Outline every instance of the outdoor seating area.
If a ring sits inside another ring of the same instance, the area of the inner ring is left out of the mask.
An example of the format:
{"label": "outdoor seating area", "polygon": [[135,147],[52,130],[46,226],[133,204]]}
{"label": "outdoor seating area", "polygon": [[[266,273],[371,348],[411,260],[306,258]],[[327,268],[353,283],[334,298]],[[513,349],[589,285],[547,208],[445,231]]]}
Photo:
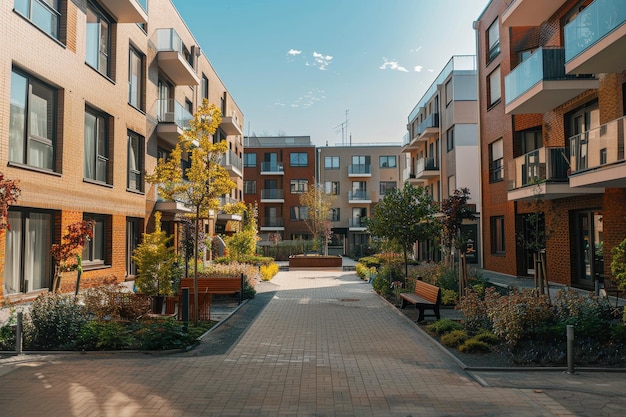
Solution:
{"label": "outdoor seating area", "polygon": [[414,304],[419,311],[418,323],[424,321],[425,315],[425,310],[432,310],[433,314],[428,316],[433,316],[440,320],[441,289],[434,285],[418,280],[415,283],[415,289],[413,293],[400,293],[402,300],[401,309],[406,307],[407,303]]}

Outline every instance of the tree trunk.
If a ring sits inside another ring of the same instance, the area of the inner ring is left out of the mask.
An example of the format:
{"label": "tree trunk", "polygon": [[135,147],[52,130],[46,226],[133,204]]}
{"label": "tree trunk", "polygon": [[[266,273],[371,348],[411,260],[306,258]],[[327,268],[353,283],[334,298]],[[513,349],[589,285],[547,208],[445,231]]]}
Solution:
{"label": "tree trunk", "polygon": [[195,230],[194,243],[194,322],[197,327],[199,319],[199,307],[198,302],[199,298],[198,291],[198,252],[199,230],[199,219],[200,207],[199,204],[196,208]]}

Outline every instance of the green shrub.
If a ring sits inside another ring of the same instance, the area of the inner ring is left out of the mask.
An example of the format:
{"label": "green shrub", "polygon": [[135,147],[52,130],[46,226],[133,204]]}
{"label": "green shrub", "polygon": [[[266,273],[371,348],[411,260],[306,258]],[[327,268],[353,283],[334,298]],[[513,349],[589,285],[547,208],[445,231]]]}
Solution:
{"label": "green shrub", "polygon": [[557,321],[565,325],[574,325],[577,337],[592,337],[597,340],[606,341],[611,337],[611,327],[618,322],[620,318],[618,310],[610,305],[607,299],[590,296],[584,296],[571,289],[567,291],[560,290],[557,294],[554,301],[554,308]]}
{"label": "green shrub", "polygon": [[139,328],[134,332],[138,349],[146,350],[158,350],[181,349],[186,347],[193,343],[193,339],[190,338],[189,334],[185,332],[183,323],[171,318],[157,320],[148,320],[139,322]]}
{"label": "green shrub", "polygon": [[112,319],[113,320],[136,320],[151,310],[151,306],[150,299],[142,295],[129,292],[127,288],[121,285],[110,285],[86,289],[80,293],[82,299],[88,312],[98,320]]}
{"label": "green shrub", "polygon": [[459,351],[465,353],[485,353],[490,351],[490,347],[486,342],[472,338],[465,341],[457,347]]}
{"label": "green shrub", "polygon": [[431,333],[438,335],[441,335],[453,331],[458,330],[462,330],[464,329],[463,325],[457,322],[450,319],[442,319],[426,326],[426,330]]}
{"label": "green shrub", "polygon": [[252,299],[254,298],[256,294],[256,290],[254,286],[250,285],[248,281],[246,281],[245,283],[244,281],[244,286],[242,295],[242,299],[246,300],[247,299]]}
{"label": "green shrub", "polygon": [[442,289],[441,294],[442,301],[441,299],[441,301],[444,306],[451,306],[456,304],[457,300],[457,292],[453,290]]}
{"label": "green shrub", "polygon": [[81,330],[76,344],[76,348],[88,350],[113,350],[126,349],[130,348],[133,344],[134,339],[127,326],[115,321],[98,321],[94,320],[86,323]]}
{"label": "green shrub", "polygon": [[441,343],[446,346],[451,347],[455,347],[466,341],[469,337],[465,330],[454,330],[441,336]]}
{"label": "green shrub", "polygon": [[372,287],[376,293],[384,297],[387,297],[392,295],[391,283],[387,277],[380,274],[376,274],[372,280]]}
{"label": "green shrub", "polygon": [[487,330],[483,330],[471,338],[474,340],[478,340],[477,341],[483,342],[489,345],[495,345],[499,343],[501,341],[499,337],[491,332]]}
{"label": "green shrub", "polygon": [[30,307],[29,320],[25,320],[25,342],[25,346],[29,349],[57,350],[72,349],[83,325],[87,322],[88,318],[85,307],[77,302],[73,294],[46,293],[38,296]]}
{"label": "green shrub", "polygon": [[277,263],[272,263],[268,265],[261,265],[260,268],[261,279],[264,281],[268,281],[272,279],[279,271],[279,267]]}
{"label": "green shrub", "polygon": [[15,327],[17,323],[17,318],[16,313],[14,308],[11,308],[9,318],[5,323],[0,326],[0,350],[16,350],[16,340]]}
{"label": "green shrub", "polygon": [[617,323],[611,327],[611,337],[614,342],[619,343],[626,344],[626,324],[622,323]]}
{"label": "green shrub", "polygon": [[381,265],[381,261],[378,257],[374,256],[366,256],[368,257],[364,257],[360,258],[358,262],[364,265],[368,268],[374,267],[375,268],[379,268]]}
{"label": "green shrub", "polygon": [[490,308],[499,302],[500,295],[493,288],[487,288],[483,297],[472,289],[468,289],[465,295],[463,295],[455,307],[463,312],[464,319],[463,321],[467,329],[471,331],[478,331],[481,329],[486,329],[491,330],[493,325],[489,315]]}

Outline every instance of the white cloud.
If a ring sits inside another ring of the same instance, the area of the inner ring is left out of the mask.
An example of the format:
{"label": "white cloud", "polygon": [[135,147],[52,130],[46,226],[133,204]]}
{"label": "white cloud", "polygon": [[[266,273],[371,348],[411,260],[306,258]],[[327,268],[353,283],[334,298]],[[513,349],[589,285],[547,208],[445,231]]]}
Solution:
{"label": "white cloud", "polygon": [[316,66],[318,66],[320,70],[326,70],[326,68],[331,62],[334,56],[326,55],[314,51],[313,56]]}
{"label": "white cloud", "polygon": [[292,108],[310,108],[318,102],[325,99],[326,97],[323,90],[315,88],[308,91],[302,95],[298,97],[290,104],[285,104],[281,101],[274,102],[274,105],[283,107],[288,106]]}
{"label": "white cloud", "polygon": [[415,53],[419,52],[422,48],[422,46],[420,46],[414,49],[410,49],[410,51],[408,52]]}
{"label": "white cloud", "polygon": [[410,72],[404,67],[399,65],[397,61],[389,61],[385,58],[383,56],[383,59],[384,63],[378,68],[384,70],[389,69],[404,72]]}
{"label": "white cloud", "polygon": [[421,72],[423,68],[423,66],[419,65],[417,66],[416,66],[412,69],[416,72]]}
{"label": "white cloud", "polygon": [[295,56],[299,55],[303,52],[300,50],[290,49],[287,53],[288,55]]}

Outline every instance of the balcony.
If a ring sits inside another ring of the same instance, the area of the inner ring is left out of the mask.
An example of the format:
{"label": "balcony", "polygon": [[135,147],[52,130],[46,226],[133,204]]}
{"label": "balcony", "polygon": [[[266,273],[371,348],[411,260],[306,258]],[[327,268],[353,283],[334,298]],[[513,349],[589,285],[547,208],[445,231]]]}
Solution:
{"label": "balcony", "polygon": [[569,138],[571,151],[570,164],[571,168],[570,187],[626,187],[626,167],[624,151],[624,137],[626,129],[626,117],[622,117],[578,135]]}
{"label": "balcony", "polygon": [[356,191],[349,191],[348,194],[348,203],[351,204],[371,204],[371,196],[369,192],[362,190],[358,190]]}
{"label": "balcony", "polygon": [[284,193],[283,189],[261,189],[261,203],[284,203]]}
{"label": "balcony", "polygon": [[418,140],[423,141],[435,136],[439,133],[439,113],[431,113],[420,125],[418,128]]}
{"label": "balcony", "polygon": [[282,218],[272,217],[267,217],[263,218],[263,221],[260,226],[260,230],[263,231],[283,231],[284,229],[284,221]]}
{"label": "balcony", "polygon": [[421,158],[417,161],[416,166],[415,178],[421,180],[439,177],[440,171],[435,159],[431,157]]}
{"label": "balcony", "polygon": [[564,37],[566,68],[567,74],[592,73],[621,73],[626,66],[626,20],[626,8],[623,0],[596,0],[579,13],[577,17],[564,27]]}
{"label": "balcony", "polygon": [[145,0],[142,2],[135,0],[100,0],[101,4],[109,11],[116,21],[118,23],[147,23],[147,13],[144,6],[139,3],[145,3]]}
{"label": "balcony", "polygon": [[172,99],[160,99],[156,101],[158,126],[157,127],[157,136],[173,146],[177,144],[179,140],[179,136],[183,133],[183,131],[189,128],[189,122],[194,116],[181,104]]}
{"label": "balcony", "polygon": [[502,25],[506,27],[527,26],[540,26],[543,22],[547,20],[562,6],[563,2],[554,0],[513,0],[502,15]]}
{"label": "balcony", "polygon": [[369,164],[360,164],[356,165],[349,165],[348,168],[348,176],[351,177],[371,177],[371,165]]}
{"label": "balcony", "polygon": [[236,118],[232,117],[224,117],[223,115],[220,127],[227,135],[234,135],[243,136],[243,132],[241,128],[237,123]]}
{"label": "balcony", "polygon": [[365,220],[361,217],[358,217],[354,218],[350,218],[349,221],[349,231],[366,231],[367,229]]}
{"label": "balcony", "polygon": [[550,111],[569,100],[590,89],[598,89],[599,81],[591,76],[566,75],[565,70],[565,52],[563,48],[538,48],[529,58],[522,62],[509,74],[505,78],[505,95],[506,99],[505,112],[509,114],[528,114],[537,113],[542,114]]}
{"label": "balcony", "polygon": [[156,184],[155,191],[155,210],[160,212],[167,213],[175,214],[182,213],[190,213],[192,212],[191,208],[186,205],[182,200],[175,200],[173,201],[167,200],[161,197],[158,192],[158,189],[164,187],[164,184]]}
{"label": "balcony", "polygon": [[508,201],[532,200],[539,198],[548,200],[569,197],[581,194],[581,192],[570,188],[567,175],[568,165],[568,158],[567,149],[563,147],[543,147],[516,158],[509,163],[508,176]]}
{"label": "balcony", "polygon": [[232,151],[228,150],[224,155],[221,160],[220,165],[227,169],[230,175],[233,176],[243,177],[243,164],[242,159],[238,156]]}
{"label": "balcony", "polygon": [[220,210],[218,211],[217,218],[218,221],[242,221],[243,218],[241,214],[231,214],[223,212],[221,208],[227,205],[231,205],[239,202],[237,200],[230,197],[220,197],[219,200]]}
{"label": "balcony", "polygon": [[262,162],[261,165],[261,175],[284,175],[283,163],[281,162]]}
{"label": "balcony", "polygon": [[188,62],[183,54],[183,42],[175,30],[171,29],[156,29],[156,42],[158,66],[176,85],[200,85],[200,79],[196,74],[192,65]]}

